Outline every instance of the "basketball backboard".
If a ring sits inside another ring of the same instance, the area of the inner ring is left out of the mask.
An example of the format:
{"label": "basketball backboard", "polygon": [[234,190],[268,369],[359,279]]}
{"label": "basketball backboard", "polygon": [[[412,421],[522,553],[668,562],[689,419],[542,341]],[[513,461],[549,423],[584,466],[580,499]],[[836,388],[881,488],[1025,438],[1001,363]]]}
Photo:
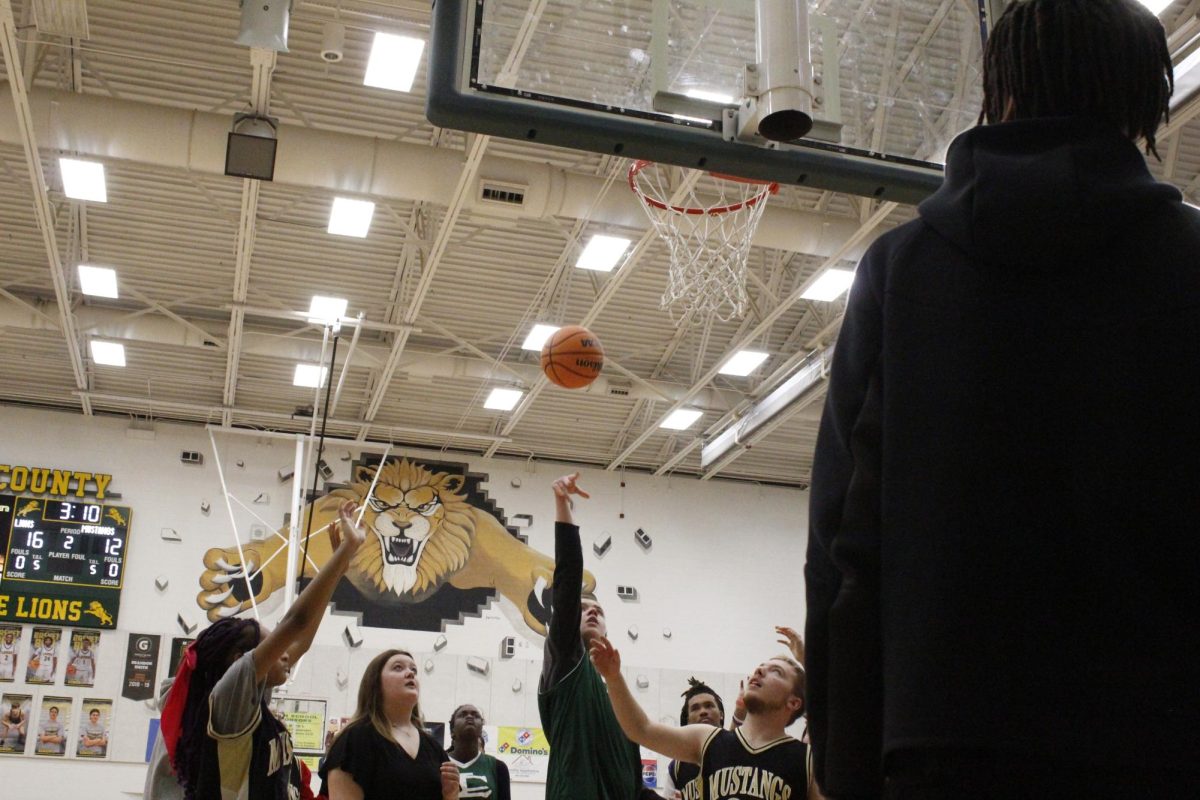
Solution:
{"label": "basketball backboard", "polygon": [[[952,137],[975,122],[980,103],[981,46],[986,30],[985,0],[812,0],[805,5],[789,0],[515,0],[438,0],[434,7],[427,115],[434,124],[475,132],[905,202],[916,202],[940,185],[943,154]],[[770,143],[745,126],[747,108],[760,100],[763,68],[792,36],[771,35],[778,9],[794,5],[808,31],[809,66],[798,73],[809,80],[813,129],[801,139]]]}

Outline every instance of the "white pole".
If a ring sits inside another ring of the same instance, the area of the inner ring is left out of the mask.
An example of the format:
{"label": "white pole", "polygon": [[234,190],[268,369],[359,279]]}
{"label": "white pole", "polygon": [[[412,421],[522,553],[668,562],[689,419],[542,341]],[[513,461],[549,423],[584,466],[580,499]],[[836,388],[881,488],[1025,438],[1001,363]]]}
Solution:
{"label": "white pole", "polygon": [[758,132],[767,139],[786,141],[806,135],[812,125],[812,70],[809,37],[808,9],[806,0],[756,0],[757,91],[752,93],[758,96]]}
{"label": "white pole", "polygon": [[228,488],[223,473],[220,456],[217,448],[213,431],[209,429],[210,440],[221,486],[223,496],[229,517],[233,534],[238,551],[244,579],[255,619],[261,621],[250,579],[250,571],[245,555],[230,501]]}
{"label": "white pole", "polygon": [[296,597],[297,569],[299,554],[299,540],[300,520],[302,515],[301,488],[304,477],[304,444],[305,438],[303,434],[296,434],[295,458],[292,479],[291,508],[288,542],[288,549],[284,599],[284,609],[290,608]]}

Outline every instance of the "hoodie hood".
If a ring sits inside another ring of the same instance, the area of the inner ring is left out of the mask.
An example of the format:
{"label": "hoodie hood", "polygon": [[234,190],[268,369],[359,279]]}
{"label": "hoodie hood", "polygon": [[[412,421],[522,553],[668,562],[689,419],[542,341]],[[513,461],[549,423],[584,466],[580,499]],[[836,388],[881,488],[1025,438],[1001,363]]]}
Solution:
{"label": "hoodie hood", "polygon": [[922,220],[978,261],[994,265],[1045,268],[1076,262],[1105,247],[1111,238],[1126,232],[1139,216],[1163,210],[1164,204],[1181,202],[1181,194],[1174,187],[1154,181],[1138,148],[1108,123],[1082,118],[1046,118],[979,126],[958,136],[948,150],[945,181],[938,191],[918,207]]}

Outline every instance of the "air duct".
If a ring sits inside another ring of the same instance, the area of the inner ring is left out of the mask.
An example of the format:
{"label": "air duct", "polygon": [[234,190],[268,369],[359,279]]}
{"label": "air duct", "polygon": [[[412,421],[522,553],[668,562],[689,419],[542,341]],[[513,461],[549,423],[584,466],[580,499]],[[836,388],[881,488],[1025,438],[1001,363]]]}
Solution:
{"label": "air duct", "polygon": [[[224,175],[228,116],[85,94],[35,89],[28,94],[36,133],[42,148],[210,174]],[[449,205],[462,165],[460,152],[284,124],[279,129],[274,183],[329,191]],[[478,171],[482,179],[528,187],[518,215],[524,218],[588,218],[597,223],[644,230],[648,222],[635,196],[618,185],[605,193],[603,177],[574,173],[546,164],[488,155]],[[859,229],[852,219],[832,219],[820,213],[793,210],[769,206],[752,242],[757,246],[828,257]],[[0,115],[0,142],[17,146],[22,142],[13,115]],[[0,87],[0,106],[12,103],[8,86]],[[854,260],[865,248],[866,242],[845,256]]]}

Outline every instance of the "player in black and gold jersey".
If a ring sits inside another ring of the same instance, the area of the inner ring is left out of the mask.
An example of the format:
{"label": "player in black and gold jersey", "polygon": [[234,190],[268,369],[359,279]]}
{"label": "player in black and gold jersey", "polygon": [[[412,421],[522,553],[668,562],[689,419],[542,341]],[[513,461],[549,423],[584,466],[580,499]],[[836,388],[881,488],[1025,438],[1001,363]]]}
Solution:
{"label": "player in black and gold jersey", "polygon": [[615,714],[625,734],[635,742],[670,757],[700,765],[700,779],[682,788],[683,800],[797,800],[820,797],[810,772],[807,746],[784,732],[786,727],[797,720],[804,712],[804,670],[786,655],[769,659],[758,666],[748,680],[743,694],[748,716],[741,727],[731,732],[707,724],[692,724],[677,728],[651,721],[634,699],[620,672],[620,654],[607,639],[601,636],[591,643],[590,654],[597,671],[605,679]]}

